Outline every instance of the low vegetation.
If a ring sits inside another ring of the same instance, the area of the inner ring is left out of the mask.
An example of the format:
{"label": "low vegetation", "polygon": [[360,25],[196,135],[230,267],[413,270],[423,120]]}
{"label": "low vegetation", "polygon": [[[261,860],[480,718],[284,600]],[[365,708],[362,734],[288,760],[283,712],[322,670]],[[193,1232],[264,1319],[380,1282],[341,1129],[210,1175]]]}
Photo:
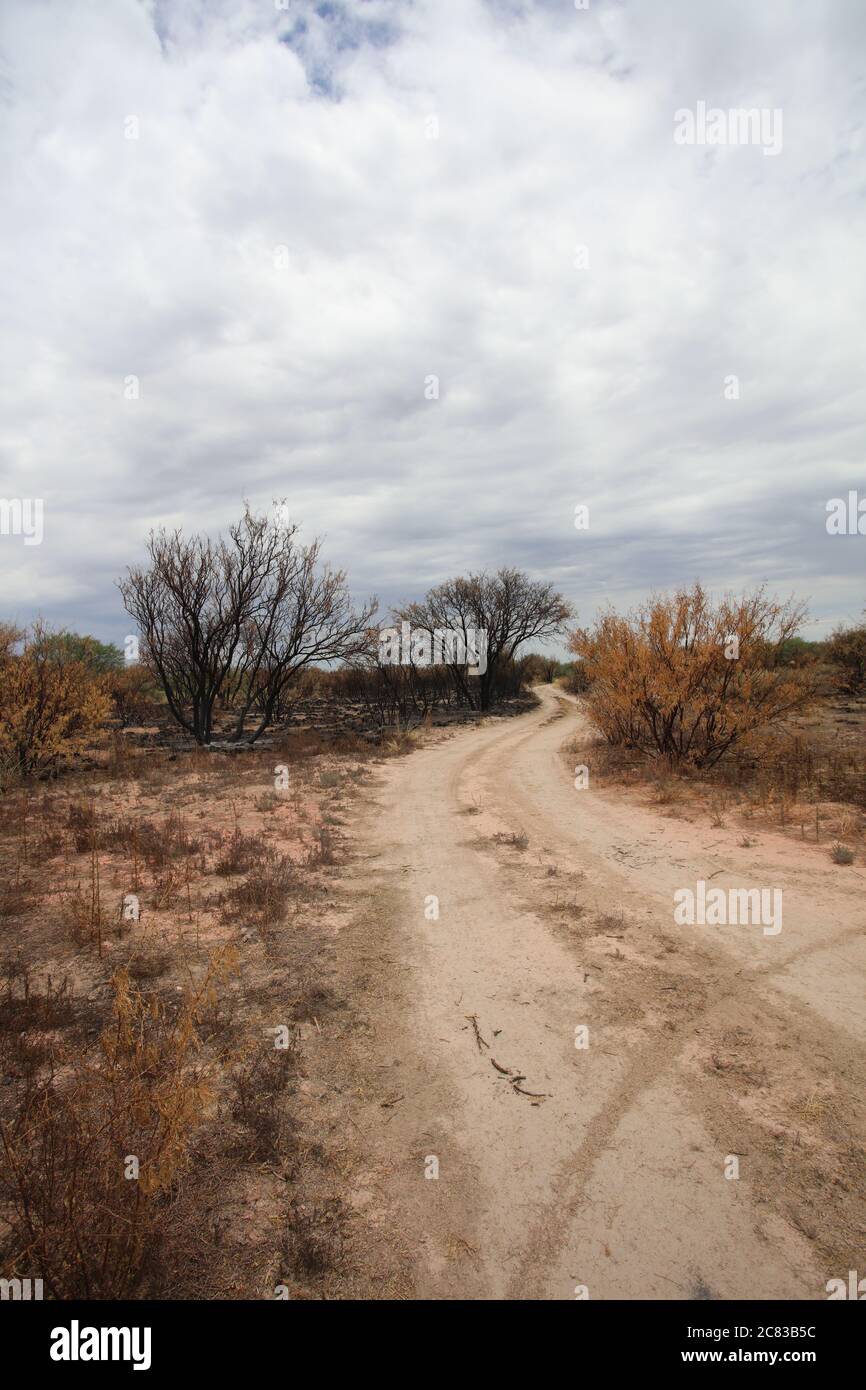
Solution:
{"label": "low vegetation", "polygon": [[[341,1019],[348,1005],[331,986],[329,956],[341,809],[371,764],[404,747],[326,746],[288,736],[275,751],[248,750],[230,757],[156,749],[133,752],[121,773],[103,766],[73,770],[61,779],[23,782],[6,793],[0,850],[0,1063],[6,1082],[0,1093],[0,1272],[6,1277],[41,1276],[51,1298],[274,1297],[278,1284],[300,1297],[322,1297],[354,1247],[337,1208],[339,1168],[312,1115],[309,1132],[297,1103],[304,1076],[302,1033]],[[291,767],[290,785],[274,791],[274,764]]]}
{"label": "low vegetation", "polygon": [[[701,804],[713,825],[760,820],[819,843],[863,834],[866,802],[866,714],[855,656],[860,650],[860,629],[839,630],[826,642],[806,642],[798,633],[806,618],[801,605],[772,601],[763,590],[712,604],[700,585],[668,597],[655,597],[632,615],[603,614],[592,630],[575,632],[570,641],[585,683],[584,706],[598,732],[598,742],[574,741],[568,755],[592,767],[594,777],[650,785],[653,802],[672,815]],[[853,852],[842,843],[839,865]]]}
{"label": "low vegetation", "polygon": [[[339,1164],[297,1102],[305,1081],[304,1036],[352,1008],[332,987],[328,964],[345,807],[372,761],[411,749],[410,727],[526,707],[531,684],[552,681],[582,698],[601,741],[580,755],[593,772],[649,781],[661,814],[674,814],[686,794],[701,795],[716,827],[767,817],[822,842],[833,865],[860,863],[866,804],[863,710],[866,629],[839,630],[823,645],[802,640],[803,610],[756,593],[713,604],[699,585],[573,633],[571,663],[524,649],[555,638],[575,615],[559,594],[513,569],[447,581],[392,617],[421,631],[485,629],[487,668],[472,675],[461,663],[383,662],[372,623],[375,601],[353,606],[344,574],[321,563],[319,542],[301,547],[295,530],[247,511],[225,540],[159,532],[149,539],[148,566],[130,571],[120,588],[141,633],[140,661],[129,663],[117,648],[76,633],[0,626],[0,1006],[0,1266],[5,1278],[39,1273],[53,1298],[273,1296],[278,1284],[300,1297],[327,1296],[329,1281],[353,1256],[354,1226],[340,1200]],[[504,849],[526,854],[530,841],[521,828],[493,838]]]}
{"label": "low vegetation", "polygon": [[56,642],[40,623],[25,632],[6,625],[0,629],[0,791],[27,777],[52,771],[85,746],[109,715],[110,707],[107,689],[101,677],[79,656],[60,654]]}
{"label": "low vegetation", "polygon": [[605,612],[592,630],[574,633],[571,646],[581,660],[590,686],[587,702],[592,719],[609,743],[621,745],[652,759],[663,759],[671,767],[687,764],[708,770],[736,748],[745,746],[752,735],[806,707],[818,692],[811,669],[787,665],[780,656],[785,643],[795,636],[805,617],[801,606],[772,602],[762,591],[713,605],[700,584],[669,597],[656,597],[629,617]]}

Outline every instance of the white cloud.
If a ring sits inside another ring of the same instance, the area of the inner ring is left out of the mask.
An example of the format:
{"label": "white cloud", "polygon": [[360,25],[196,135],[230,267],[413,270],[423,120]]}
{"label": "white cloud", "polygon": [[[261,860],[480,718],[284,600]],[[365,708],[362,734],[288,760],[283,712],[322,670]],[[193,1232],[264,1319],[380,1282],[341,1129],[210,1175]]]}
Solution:
{"label": "white cloud", "polygon": [[[587,618],[602,597],[626,603],[644,591],[695,577],[723,589],[766,578],[774,588],[807,593],[825,624],[860,611],[865,540],[825,535],[824,500],[866,483],[859,341],[863,310],[862,85],[857,64],[866,25],[858,0],[824,6],[601,3],[577,12],[569,0],[335,0],[278,7],[270,0],[93,5],[5,0],[0,16],[3,338],[0,366],[0,494],[45,498],[46,542],[22,552],[18,538],[0,537],[2,611],[22,619],[36,610],[107,637],[127,630],[112,581],[160,520],[213,529],[232,521],[245,494],[261,505],[284,494],[308,533],[326,531],[328,556],[347,568],[355,590],[403,599],[452,572],[511,561],[556,578]],[[752,147],[675,146],[674,111],[697,103],[782,109],[785,147],[775,159]],[[574,532],[574,503],[590,504],[590,532]],[[140,400],[123,399],[128,374],[140,377]],[[740,400],[724,400],[724,379],[739,376]],[[440,377],[440,399],[423,398],[428,375]],[[575,246],[588,247],[589,266],[575,269]]]}

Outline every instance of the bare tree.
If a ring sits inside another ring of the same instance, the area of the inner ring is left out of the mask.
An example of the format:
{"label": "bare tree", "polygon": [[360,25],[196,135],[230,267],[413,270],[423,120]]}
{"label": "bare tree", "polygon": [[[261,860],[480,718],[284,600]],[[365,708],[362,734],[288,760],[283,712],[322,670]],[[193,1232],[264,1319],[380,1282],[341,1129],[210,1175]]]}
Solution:
{"label": "bare tree", "polygon": [[352,654],[355,634],[367,624],[374,604],[355,614],[351,608],[342,571],[318,570],[319,541],[303,548],[296,543],[297,527],[253,514],[247,504],[241,521],[231,527],[227,538],[185,537],[181,531],[151,533],[148,543],[149,567],[130,568],[119,586],[126,609],[136,622],[144,644],[143,658],[161,684],[172,715],[201,745],[211,743],[216,699],[239,709],[235,736],[242,737],[249,712],[257,702],[260,713],[250,742],[263,733],[291,677],[308,663]]}
{"label": "bare tree", "polygon": [[246,695],[239,704],[235,738],[243,737],[247,720],[255,710],[254,727],[248,740],[252,744],[272,722],[284,703],[285,695],[300,672],[308,666],[352,659],[369,644],[368,628],[378,606],[373,598],[358,610],[351,603],[344,572],[319,565],[320,541],[316,539],[310,546],[295,549],[295,561],[285,593],[275,593],[253,613],[246,627],[243,656],[238,665],[239,682]]}
{"label": "bare tree", "polygon": [[472,706],[487,709],[498,688],[503,669],[524,642],[557,635],[574,616],[574,609],[549,583],[533,580],[526,574],[514,568],[502,568],[493,576],[482,573],[449,580],[428,592],[424,600],[395,611],[396,621],[409,623],[411,628],[429,634],[432,643],[434,632],[454,632],[460,635],[466,649],[478,633],[486,633],[486,667],[474,678],[469,667],[464,661],[448,661],[452,676],[463,698]]}
{"label": "bare tree", "polygon": [[436,710],[452,708],[458,698],[447,668],[441,665],[422,666],[411,660],[398,665],[383,660],[379,632],[371,628],[366,646],[357,652],[344,669],[332,675],[331,688],[345,698],[362,702],[370,716],[381,726],[419,722]]}

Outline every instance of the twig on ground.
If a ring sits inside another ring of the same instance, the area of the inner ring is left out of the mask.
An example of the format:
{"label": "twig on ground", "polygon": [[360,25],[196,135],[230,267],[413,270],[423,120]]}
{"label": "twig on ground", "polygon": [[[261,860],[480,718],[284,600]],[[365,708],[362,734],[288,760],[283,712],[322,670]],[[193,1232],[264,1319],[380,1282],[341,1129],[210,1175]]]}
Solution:
{"label": "twig on ground", "polygon": [[484,1048],[489,1048],[489,1044],[485,1041],[481,1035],[476,1015],[466,1015],[467,1020],[472,1023],[476,1042],[480,1053]]}

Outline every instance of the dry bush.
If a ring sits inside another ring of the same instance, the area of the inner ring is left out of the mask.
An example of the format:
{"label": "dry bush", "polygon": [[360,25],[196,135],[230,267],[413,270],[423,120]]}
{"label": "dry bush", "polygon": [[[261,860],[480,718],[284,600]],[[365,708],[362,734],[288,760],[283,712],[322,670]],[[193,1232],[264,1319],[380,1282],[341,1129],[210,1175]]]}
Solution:
{"label": "dry bush", "polygon": [[324,823],[314,828],[314,842],[308,851],[307,862],[309,866],[320,865],[330,866],[336,863],[336,858],[332,833],[328,825]]}
{"label": "dry bush", "polygon": [[15,1033],[30,1030],[47,1031],[68,1026],[73,1020],[75,1011],[71,996],[68,978],[64,977],[57,985],[49,975],[42,991],[31,989],[30,970],[20,954],[5,958],[0,965],[0,973],[6,981],[6,994],[0,1006],[0,1032]]}
{"label": "dry bush", "polygon": [[291,1016],[294,1022],[314,1022],[332,1011],[343,1007],[342,1003],[329,985],[318,980],[309,978],[299,983],[297,993],[292,1003]]}
{"label": "dry bush", "polygon": [[307,1281],[321,1279],[341,1264],[344,1254],[347,1213],[340,1198],[333,1197],[314,1203],[306,1203],[293,1198],[288,1211],[283,1236],[282,1254],[285,1272]]}
{"label": "dry bush", "polygon": [[127,969],[129,974],[136,982],[157,979],[167,972],[171,964],[171,954],[167,951],[157,949],[151,946],[147,946],[136,949],[128,960]]}
{"label": "dry bush", "polygon": [[380,747],[380,752],[385,756],[389,757],[404,756],[414,751],[417,745],[410,731],[404,730],[399,730],[389,734],[388,738],[384,740]]}
{"label": "dry bush", "polygon": [[35,894],[34,884],[20,877],[20,866],[18,866],[14,878],[0,882],[0,919],[10,917],[16,917],[24,913],[32,904]]}
{"label": "dry bush", "polygon": [[159,688],[149,670],[142,664],[135,664],[107,673],[105,688],[111,702],[112,711],[122,728],[150,723],[162,712]]}
{"label": "dry bush", "polygon": [[0,622],[0,662],[12,659],[15,654],[15,649],[23,642],[25,635],[24,630],[6,622]]}
{"label": "dry bush", "polygon": [[[199,1015],[235,962],[225,950],[214,958],[199,986],[172,1015],[158,999],[141,994],[123,970],[114,976],[114,1019],[102,1034],[98,1056],[52,1058],[45,1074],[29,1077],[13,1119],[1,1126],[0,1194],[10,1226],[2,1256],[9,1270],[38,1270],[52,1298],[104,1299],[131,1296],[141,1285],[156,1250],[168,1208],[164,1197],[173,1189],[186,1165],[194,1132],[211,1096],[208,1069],[199,1059]],[[126,1177],[130,1155],[139,1159],[139,1177]]]}
{"label": "dry bush", "polygon": [[276,925],[285,915],[288,891],[297,885],[297,871],[290,858],[265,847],[254,866],[239,883],[220,895],[219,901],[224,921],[230,923],[242,919],[247,926],[255,925],[264,928]]}
{"label": "dry bush", "polygon": [[179,899],[185,882],[175,867],[169,865],[163,873],[155,878],[152,887],[151,907],[155,911],[166,910],[175,906]]}
{"label": "dry bush", "polygon": [[805,620],[801,606],[772,602],[761,590],[738,599],[726,598],[714,607],[699,584],[668,597],[656,597],[627,618],[607,611],[591,631],[576,631],[570,646],[582,660],[591,686],[588,702],[592,718],[609,743],[624,746],[650,758],[665,758],[670,766],[689,765],[702,770],[712,767],[735,747],[744,747],[755,732],[803,708],[816,695],[816,676],[811,668],[793,668],[781,662],[780,651]]}
{"label": "dry bush", "polygon": [[122,734],[115,731],[109,733],[108,755],[104,768],[104,775],[108,781],[148,781],[154,770],[154,758],[153,751],[132,745]]}
{"label": "dry bush", "polygon": [[298,1068],[298,1037],[296,1033],[290,1036],[290,1046],[284,1050],[272,1047],[260,1048],[250,1057],[235,1065],[230,1077],[234,1095],[231,1107],[232,1118],[242,1125],[246,1132],[243,1146],[248,1158],[264,1161],[284,1152],[289,1138],[290,1120],[283,1098],[290,1083],[296,1079]]}
{"label": "dry bush", "polygon": [[830,638],[826,648],[826,658],[832,664],[838,688],[844,693],[855,696],[866,694],[866,625],[858,628],[837,628]]}
{"label": "dry bush", "polygon": [[65,825],[71,833],[72,843],[76,853],[83,853],[91,846],[95,825],[95,807],[93,802],[73,802],[66,807]]}
{"label": "dry bush", "polygon": [[58,856],[64,849],[65,840],[61,832],[47,827],[29,846],[27,853],[27,862],[33,864],[40,865]]}
{"label": "dry bush", "polygon": [[589,682],[585,668],[581,662],[575,661],[569,667],[563,682],[563,686],[566,691],[574,695],[584,695],[589,687]]}
{"label": "dry bush", "polygon": [[521,830],[518,832],[504,833],[504,832],[494,834],[493,839],[497,844],[507,845],[520,851],[525,851],[529,845],[529,838],[525,831]]}
{"label": "dry bush", "polygon": [[52,654],[51,635],[38,623],[27,633],[18,635],[17,644],[10,639],[10,628],[0,633],[0,790],[5,790],[21,778],[53,770],[75,753],[80,751],[111,712],[103,680],[81,661],[58,661]]}
{"label": "dry bush", "polygon": [[728,758],[715,769],[715,777],[733,788],[748,788],[757,802],[802,801],[815,802],[824,800],[866,807],[866,750],[861,746],[846,747],[830,732],[765,728],[756,732],[743,748],[734,748]]}
{"label": "dry bush", "polygon": [[66,842],[62,830],[62,816],[59,810],[58,800],[45,794],[40,798],[34,797],[28,789],[22,789],[16,794],[10,794],[5,804],[8,812],[10,828],[14,827],[15,835],[17,864],[41,865],[63,851]]}
{"label": "dry bush", "polygon": [[[139,859],[151,870],[163,869],[176,859],[192,857],[200,853],[202,848],[201,842],[190,834],[183,816],[176,812],[172,812],[159,823],[147,819],[121,818],[106,825],[101,833],[101,842],[108,848],[118,848]],[[81,808],[70,808],[70,819],[80,823]],[[86,812],[82,829],[89,829]],[[77,836],[76,843],[78,848],[82,837]]]}
{"label": "dry bush", "polygon": [[253,836],[247,836],[235,829],[229,842],[220,853],[215,865],[215,873],[224,877],[246,873],[261,859],[265,852],[265,848],[260,840]]}

